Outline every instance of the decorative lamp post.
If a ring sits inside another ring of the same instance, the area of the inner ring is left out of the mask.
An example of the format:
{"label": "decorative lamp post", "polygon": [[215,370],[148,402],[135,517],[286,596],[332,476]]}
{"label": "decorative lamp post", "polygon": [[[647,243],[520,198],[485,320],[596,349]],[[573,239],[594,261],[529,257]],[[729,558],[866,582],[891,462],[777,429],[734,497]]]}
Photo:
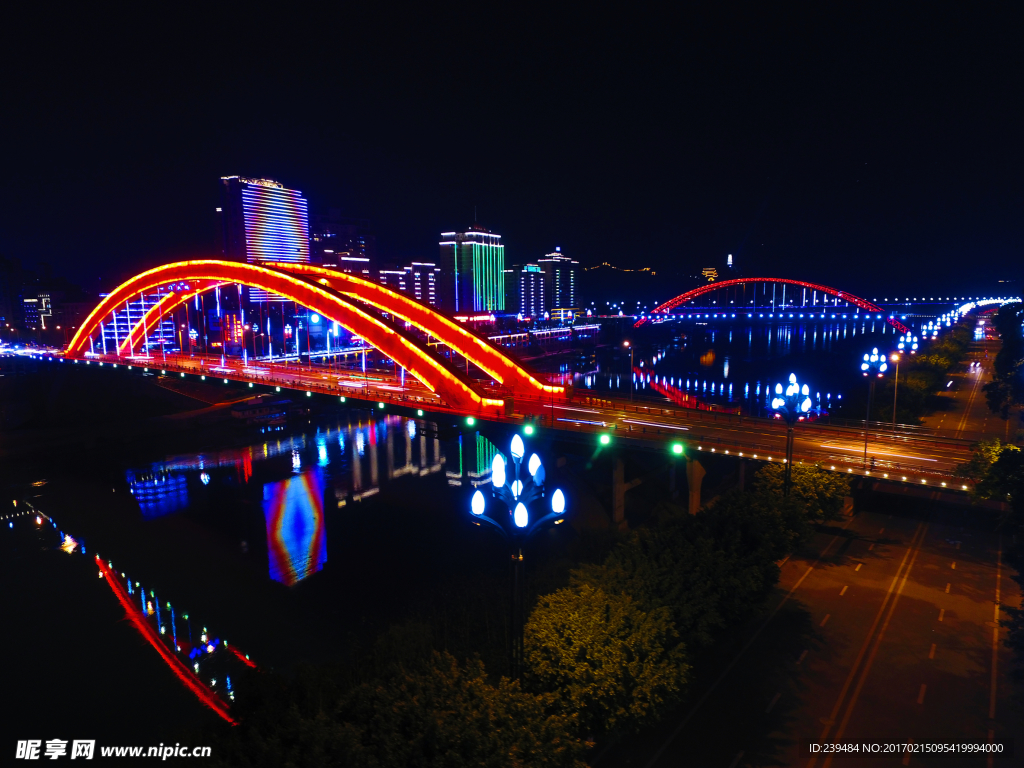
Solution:
{"label": "decorative lamp post", "polygon": [[623,341],[623,346],[629,349],[630,355],[630,400],[633,401],[633,390],[634,386],[633,382],[634,378],[633,369],[633,360],[634,350],[629,340]]}
{"label": "decorative lamp post", "polygon": [[776,384],[775,395],[771,404],[772,409],[779,413],[787,425],[787,437],[785,465],[784,494],[788,496],[791,485],[791,470],[793,459],[794,425],[799,420],[811,409],[812,404],[809,394],[809,388],[806,384],[801,387],[797,382],[795,374],[791,372],[788,385],[784,391],[781,384]]}
{"label": "decorative lamp post", "polygon": [[915,354],[918,349],[918,337],[908,334],[901,336],[897,346],[900,353],[907,351],[911,354]]}
{"label": "decorative lamp post", "polygon": [[888,367],[885,355],[880,355],[877,348],[873,348],[871,354],[865,353],[860,367],[863,374],[868,380],[868,395],[865,425],[864,465],[867,466],[868,437],[869,433],[870,412],[874,391],[876,378],[881,378]]}
{"label": "decorative lamp post", "polygon": [[558,488],[550,496],[550,511],[531,513],[530,507],[545,497],[545,471],[537,454],[532,454],[524,467],[525,444],[517,433],[512,439],[510,447],[511,466],[500,452],[496,453],[491,466],[492,495],[501,505],[488,505],[483,492],[478,489],[472,496],[470,506],[473,522],[478,525],[487,524],[498,530],[509,546],[513,573],[511,616],[510,662],[513,679],[519,679],[522,674],[525,618],[524,613],[523,544],[535,533],[552,525],[563,523],[566,506],[565,494]]}
{"label": "decorative lamp post", "polygon": [[893,432],[895,435],[896,427],[896,411],[898,387],[898,369],[901,358],[900,353],[893,353],[890,357],[890,361],[896,364],[894,383],[894,394],[893,417]]}

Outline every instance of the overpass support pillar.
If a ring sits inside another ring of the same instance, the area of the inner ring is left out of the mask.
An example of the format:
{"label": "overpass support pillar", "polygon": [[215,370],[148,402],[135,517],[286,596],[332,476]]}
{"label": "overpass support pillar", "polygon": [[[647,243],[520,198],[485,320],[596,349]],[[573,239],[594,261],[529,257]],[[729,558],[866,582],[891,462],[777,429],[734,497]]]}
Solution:
{"label": "overpass support pillar", "polygon": [[613,525],[620,529],[626,529],[625,512],[625,493],[640,484],[642,480],[638,478],[630,481],[625,481],[625,471],[624,462],[620,455],[613,458],[612,477],[612,519]]}
{"label": "overpass support pillar", "polygon": [[689,503],[688,510],[691,515],[695,515],[699,511],[701,504],[701,482],[706,473],[699,461],[691,458],[687,458],[686,470],[689,493]]}

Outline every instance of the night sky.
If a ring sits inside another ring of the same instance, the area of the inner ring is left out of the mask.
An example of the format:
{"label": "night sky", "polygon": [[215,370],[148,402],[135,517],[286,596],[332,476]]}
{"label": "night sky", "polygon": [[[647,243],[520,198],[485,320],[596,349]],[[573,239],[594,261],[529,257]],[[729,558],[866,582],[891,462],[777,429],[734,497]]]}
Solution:
{"label": "night sky", "polygon": [[651,266],[678,281],[733,254],[743,273],[812,279],[873,296],[998,290],[997,279],[1021,279],[1024,261],[1024,44],[1024,6],[1018,3],[662,4],[665,12],[595,4],[528,10],[520,4],[477,4],[440,11],[431,4],[323,4],[297,15],[300,6],[247,4],[228,11],[141,3],[113,13],[94,5],[42,5],[5,16],[0,35],[3,158],[0,253],[35,268],[43,263],[96,291],[131,274],[172,258],[212,255],[220,175],[269,176],[304,192],[313,213],[331,207],[373,220],[384,259],[436,259],[438,233],[478,222],[503,235],[508,263],[532,261],[558,246],[585,265]]}

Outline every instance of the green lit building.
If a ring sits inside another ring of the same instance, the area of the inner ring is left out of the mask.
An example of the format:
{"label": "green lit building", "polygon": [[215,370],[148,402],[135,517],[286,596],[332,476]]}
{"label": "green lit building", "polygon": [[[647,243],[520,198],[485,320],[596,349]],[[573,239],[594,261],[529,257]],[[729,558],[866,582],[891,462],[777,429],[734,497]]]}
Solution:
{"label": "green lit building", "polygon": [[499,236],[484,228],[474,225],[464,232],[446,232],[441,235],[440,250],[441,307],[455,314],[461,314],[505,311],[505,279],[504,249]]}

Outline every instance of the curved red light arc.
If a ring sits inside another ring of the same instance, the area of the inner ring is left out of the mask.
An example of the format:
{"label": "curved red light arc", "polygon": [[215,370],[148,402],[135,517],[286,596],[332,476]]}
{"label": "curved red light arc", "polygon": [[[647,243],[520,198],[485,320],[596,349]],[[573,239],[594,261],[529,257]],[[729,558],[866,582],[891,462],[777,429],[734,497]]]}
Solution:
{"label": "curved red light arc", "polygon": [[127,617],[140,633],[158,653],[166,664],[180,681],[195,694],[200,701],[233,726],[237,724],[231,716],[228,706],[168,649],[152,626],[142,618],[139,611],[130,599],[114,572],[97,556],[95,561],[110,587],[126,612]]}
{"label": "curved red light arc", "polygon": [[266,265],[294,274],[303,275],[371,305],[427,332],[462,356],[466,357],[498,382],[549,395],[564,393],[564,386],[543,384],[490,341],[474,333],[435,308],[374,282],[353,275],[304,264],[269,262]]}
{"label": "curved red light arc", "polygon": [[[739,278],[707,284],[683,293],[656,307],[652,310],[651,314],[663,314],[689,301],[712,292],[731,287],[757,283],[775,283],[793,285],[822,292],[834,296],[848,302],[861,309],[876,313],[884,313],[884,310],[871,302],[844,291],[827,286],[799,280],[781,278],[754,277],[750,278]],[[894,318],[886,321],[902,333],[910,332],[908,328]]]}
{"label": "curved red light arc", "polygon": [[449,406],[475,412],[490,409],[499,410],[504,404],[503,400],[486,397],[477,392],[472,382],[462,374],[437,358],[417,340],[388,325],[336,291],[266,266],[218,260],[196,260],[170,264],[146,271],[125,282],[102,300],[78,330],[68,346],[67,353],[71,357],[84,353],[86,343],[99,325],[100,320],[131,296],[153,290],[157,286],[175,282],[200,281],[239,283],[278,294],[309,308],[364,339],[393,359],[432,391],[440,395]]}

